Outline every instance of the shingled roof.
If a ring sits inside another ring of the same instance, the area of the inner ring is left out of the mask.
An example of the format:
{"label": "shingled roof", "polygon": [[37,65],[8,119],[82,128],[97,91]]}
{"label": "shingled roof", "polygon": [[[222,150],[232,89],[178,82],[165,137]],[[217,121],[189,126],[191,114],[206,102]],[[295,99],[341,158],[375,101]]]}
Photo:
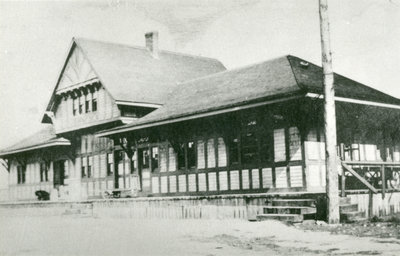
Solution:
{"label": "shingled roof", "polygon": [[[144,126],[151,126],[163,121],[192,116],[198,114],[214,111],[236,106],[244,105],[259,100],[286,97],[290,95],[304,95],[308,93],[323,94],[323,81],[322,68],[318,66],[296,57],[288,55],[261,63],[237,69],[227,71],[186,82],[179,89],[170,94],[168,103],[144,117],[127,125],[115,128],[106,132],[114,133],[123,130],[125,131],[138,129]],[[400,105],[400,100],[357,82],[337,74],[335,74],[335,87],[336,95],[347,98],[391,104]]]}
{"label": "shingled roof", "polygon": [[32,135],[27,137],[28,138],[23,139],[15,144],[0,151],[0,157],[4,157],[10,155],[29,151],[41,148],[49,147],[54,146],[70,146],[70,141],[64,138],[56,136],[53,126],[47,124],[43,124],[43,128],[37,132]]}

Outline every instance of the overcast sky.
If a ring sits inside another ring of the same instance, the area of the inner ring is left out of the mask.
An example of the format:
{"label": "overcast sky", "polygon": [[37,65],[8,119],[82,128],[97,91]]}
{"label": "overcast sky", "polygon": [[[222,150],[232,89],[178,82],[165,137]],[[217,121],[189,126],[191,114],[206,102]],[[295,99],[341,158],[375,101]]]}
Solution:
{"label": "overcast sky", "polygon": [[[62,66],[72,37],[81,37],[140,46],[144,46],[144,32],[157,29],[160,34],[160,48],[175,51],[217,58],[228,68],[237,67],[270,59],[274,57],[291,54],[320,65],[320,50],[318,0],[282,0],[220,1],[216,0],[132,1],[113,1],[34,1],[10,2],[0,1],[0,147],[4,147],[20,138],[25,137],[40,128],[40,120]],[[331,35],[333,48],[334,68],[336,72],[400,98],[400,0],[330,0]]]}

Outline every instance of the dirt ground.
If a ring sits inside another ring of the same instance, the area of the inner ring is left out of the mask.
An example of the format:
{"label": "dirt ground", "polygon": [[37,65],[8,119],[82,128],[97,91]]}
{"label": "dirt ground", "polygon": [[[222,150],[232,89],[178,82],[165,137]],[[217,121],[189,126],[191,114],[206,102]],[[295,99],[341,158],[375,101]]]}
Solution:
{"label": "dirt ground", "polygon": [[236,256],[261,255],[399,255],[400,249],[400,240],[396,238],[361,237],[339,234],[333,234],[328,230],[324,232],[318,231],[306,230],[297,226],[289,226],[276,221],[256,222],[251,222],[236,220],[179,220],[153,219],[149,220],[96,218],[88,218],[73,216],[45,217],[8,217],[0,216],[0,255],[97,255],[202,255],[207,256],[230,255]]}

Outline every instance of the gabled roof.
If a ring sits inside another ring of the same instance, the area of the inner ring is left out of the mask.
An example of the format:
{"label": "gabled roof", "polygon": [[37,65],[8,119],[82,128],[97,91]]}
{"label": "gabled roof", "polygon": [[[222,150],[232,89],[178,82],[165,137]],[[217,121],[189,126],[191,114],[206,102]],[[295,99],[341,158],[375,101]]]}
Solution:
{"label": "gabled roof", "polygon": [[[150,51],[143,47],[138,47],[98,41],[80,38],[74,38],[68,55],[69,57],[73,49],[77,47],[81,50],[105,88],[116,101],[122,101],[142,103],[161,104],[165,103],[167,94],[174,90],[178,83],[225,70],[225,68],[220,61],[214,59],[160,50],[158,58],[154,58]],[[47,111],[50,111],[54,99],[53,97],[48,105]],[[67,59],[63,71],[69,59]],[[56,84],[56,90],[60,80]],[[63,70],[59,76],[62,76]]]}
{"label": "gabled roof", "polygon": [[0,158],[5,156],[37,149],[42,148],[54,146],[68,146],[71,144],[70,141],[64,138],[56,136],[53,126],[47,124],[43,124],[43,128],[39,131],[32,135],[22,140],[11,146],[0,151]]}
{"label": "gabled roof", "polygon": [[[125,131],[138,129],[142,127],[155,126],[163,121],[176,119],[247,104],[261,100],[281,98],[296,95],[303,95],[311,93],[323,94],[323,79],[322,68],[296,57],[290,55],[242,68],[222,72],[186,82],[177,90],[170,94],[168,102],[162,107],[142,118],[129,124],[106,131],[102,134],[110,134]],[[400,100],[335,73],[335,92],[337,96],[355,99],[400,105]]]}

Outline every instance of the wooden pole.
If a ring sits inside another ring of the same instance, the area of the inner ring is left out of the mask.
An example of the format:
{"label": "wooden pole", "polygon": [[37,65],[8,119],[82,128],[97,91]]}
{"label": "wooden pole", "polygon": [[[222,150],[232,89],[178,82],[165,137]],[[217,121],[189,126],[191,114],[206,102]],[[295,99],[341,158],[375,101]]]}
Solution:
{"label": "wooden pole", "polygon": [[334,224],[339,223],[339,202],[338,179],[336,146],[337,141],[336,136],[336,120],[334,94],[334,77],[332,67],[332,58],[330,46],[330,37],[327,0],[319,0],[320,27],[322,58],[323,75],[324,89],[324,112],[325,134],[326,166],[326,182],[327,204],[327,219],[329,224]]}

